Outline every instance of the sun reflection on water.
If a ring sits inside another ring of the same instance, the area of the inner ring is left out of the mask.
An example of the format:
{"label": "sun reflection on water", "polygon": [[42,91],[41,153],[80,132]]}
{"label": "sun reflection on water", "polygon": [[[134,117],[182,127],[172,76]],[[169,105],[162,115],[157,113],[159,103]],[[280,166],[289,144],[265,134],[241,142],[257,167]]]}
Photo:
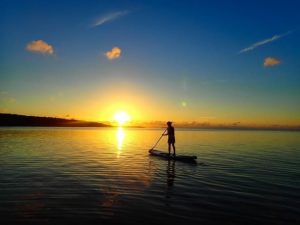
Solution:
{"label": "sun reflection on water", "polygon": [[121,156],[120,155],[122,150],[124,138],[125,138],[125,133],[122,127],[119,127],[117,130],[116,136],[117,142],[117,150],[118,148],[117,157]]}

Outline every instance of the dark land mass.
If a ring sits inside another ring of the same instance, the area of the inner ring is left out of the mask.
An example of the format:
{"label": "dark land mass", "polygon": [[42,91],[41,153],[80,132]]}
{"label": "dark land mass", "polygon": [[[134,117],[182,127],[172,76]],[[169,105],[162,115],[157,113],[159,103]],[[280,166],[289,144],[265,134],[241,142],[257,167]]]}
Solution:
{"label": "dark land mass", "polygon": [[36,126],[40,127],[44,126],[49,127],[110,127],[112,126],[106,124],[95,122],[91,122],[72,119],[67,119],[51,117],[28,116],[23,115],[11,114],[0,113],[0,126]]}
{"label": "dark land mass", "polygon": [[[103,123],[85,121],[73,119],[67,119],[52,117],[30,116],[4,113],[0,113],[0,126],[15,126],[48,127],[116,127],[116,126]],[[278,131],[300,131],[300,125],[288,126],[272,125],[274,126],[251,126],[231,124],[212,124],[201,123],[197,124],[176,124],[176,128],[193,129],[203,129],[226,130],[250,130],[257,131],[255,130]],[[148,126],[123,126],[121,127],[125,128],[143,128]],[[166,128],[161,124],[165,123],[160,121],[159,125],[154,127],[164,129]],[[153,127],[152,125],[148,127]]]}

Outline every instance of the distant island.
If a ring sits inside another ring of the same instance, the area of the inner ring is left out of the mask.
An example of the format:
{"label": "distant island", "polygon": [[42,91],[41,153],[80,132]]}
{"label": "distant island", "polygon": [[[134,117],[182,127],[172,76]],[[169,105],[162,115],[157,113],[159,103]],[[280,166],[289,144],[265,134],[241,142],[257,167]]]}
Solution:
{"label": "distant island", "polygon": [[72,119],[67,119],[51,117],[30,116],[13,114],[0,113],[0,126],[36,126],[40,127],[44,126],[49,127],[111,127],[113,126],[97,122],[91,122]]}
{"label": "distant island", "polygon": [[[4,113],[0,113],[0,127],[9,126],[47,127],[118,127],[117,125],[108,123],[93,122],[74,119],[69,119],[53,117],[37,116],[31,116],[15,114]],[[210,129],[233,130],[259,130],[282,131],[300,131],[300,125],[287,126],[277,125],[256,125],[230,124],[218,124],[202,123],[193,122],[189,123],[176,123],[176,128],[197,129]],[[144,124],[133,124],[121,127],[125,128],[146,128],[144,127],[153,128],[165,128],[165,121],[155,121],[153,122],[144,122]]]}

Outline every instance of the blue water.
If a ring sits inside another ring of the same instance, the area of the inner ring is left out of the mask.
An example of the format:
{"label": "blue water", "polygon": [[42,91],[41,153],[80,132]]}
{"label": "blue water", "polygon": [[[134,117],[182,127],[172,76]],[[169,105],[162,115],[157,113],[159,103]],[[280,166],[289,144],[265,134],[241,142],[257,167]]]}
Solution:
{"label": "blue water", "polygon": [[[177,153],[199,156],[196,164],[165,160],[148,155],[148,151],[158,139],[163,130],[159,129],[91,128],[0,128],[0,213],[2,224],[72,224],[76,223],[91,224],[177,224],[300,224],[300,132],[195,130],[176,129]],[[166,137],[159,142],[157,149],[166,150]]]}

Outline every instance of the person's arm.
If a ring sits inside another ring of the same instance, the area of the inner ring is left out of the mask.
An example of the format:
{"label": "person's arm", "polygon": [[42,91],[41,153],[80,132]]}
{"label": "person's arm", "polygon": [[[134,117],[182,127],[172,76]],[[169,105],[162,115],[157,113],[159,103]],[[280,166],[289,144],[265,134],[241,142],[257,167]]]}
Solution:
{"label": "person's arm", "polygon": [[168,134],[168,129],[166,129],[166,131],[161,135],[163,136],[167,136]]}

